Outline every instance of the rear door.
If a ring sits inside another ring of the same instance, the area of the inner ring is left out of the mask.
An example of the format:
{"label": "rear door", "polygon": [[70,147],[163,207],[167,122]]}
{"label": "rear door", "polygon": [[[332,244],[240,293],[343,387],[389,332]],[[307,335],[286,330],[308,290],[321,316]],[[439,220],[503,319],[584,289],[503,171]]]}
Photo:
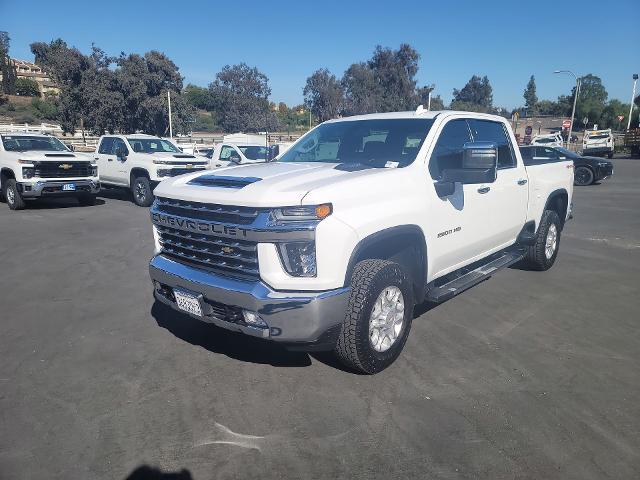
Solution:
{"label": "rear door", "polygon": [[480,119],[469,120],[473,141],[490,141],[498,146],[498,165],[497,178],[494,183],[478,186],[487,190],[484,196],[486,210],[485,219],[489,223],[491,230],[491,236],[492,251],[498,250],[514,243],[526,220],[528,197],[528,180],[524,165],[517,163],[517,157],[506,127],[502,122]]}

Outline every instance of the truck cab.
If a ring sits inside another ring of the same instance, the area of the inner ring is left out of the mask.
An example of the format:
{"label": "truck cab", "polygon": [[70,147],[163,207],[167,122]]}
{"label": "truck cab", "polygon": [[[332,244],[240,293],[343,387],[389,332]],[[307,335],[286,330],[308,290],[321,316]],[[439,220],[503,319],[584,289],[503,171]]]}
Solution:
{"label": "truck cab", "polygon": [[148,135],[136,134],[129,135],[106,135],[101,137],[94,155],[94,160],[98,163],[100,174],[100,180],[103,186],[129,189],[132,193],[134,202],[140,206],[149,206],[153,201],[153,189],[162,180],[198,170],[205,170],[208,166],[208,162],[191,154],[184,153],[170,140]]}
{"label": "truck cab", "polygon": [[615,146],[614,138],[611,129],[607,129],[605,130],[599,130],[585,131],[583,139],[582,152],[583,155],[596,156],[606,156],[611,159],[613,157]]}
{"label": "truck cab", "polygon": [[432,112],[419,108],[414,112],[396,112],[356,116],[327,121],[307,133],[273,162],[232,166],[169,180],[158,186],[151,214],[156,250],[149,267],[156,301],[214,325],[281,344],[293,349],[332,350],[345,366],[363,373],[376,373],[392,364],[403,348],[410,330],[414,306],[425,301],[439,303],[463,292],[500,270],[518,262],[534,270],[548,270],[555,262],[565,221],[571,217],[573,163],[567,159],[524,165],[508,120],[498,116],[468,112]]}
{"label": "truck cab", "polygon": [[228,142],[224,142],[217,145],[209,152],[207,157],[210,159],[209,164],[211,168],[217,168],[258,163],[263,163],[271,159],[271,150],[263,144],[245,144],[239,145]]}
{"label": "truck cab", "polygon": [[97,164],[90,155],[74,152],[54,136],[30,133],[1,133],[0,138],[0,184],[2,195],[11,210],[25,209],[26,201],[47,197],[76,197],[81,205],[93,205],[100,186]]}

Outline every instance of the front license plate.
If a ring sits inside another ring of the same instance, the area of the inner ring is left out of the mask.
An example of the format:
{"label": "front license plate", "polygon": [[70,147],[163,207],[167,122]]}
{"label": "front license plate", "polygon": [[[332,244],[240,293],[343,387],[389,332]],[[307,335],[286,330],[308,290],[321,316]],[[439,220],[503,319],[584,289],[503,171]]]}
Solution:
{"label": "front license plate", "polygon": [[203,316],[202,309],[199,297],[191,293],[178,289],[174,289],[174,294],[178,308],[188,313],[201,317]]}
{"label": "front license plate", "polygon": [[67,184],[63,184],[62,189],[64,191],[75,191],[76,189],[76,188],[75,184],[71,183]]}

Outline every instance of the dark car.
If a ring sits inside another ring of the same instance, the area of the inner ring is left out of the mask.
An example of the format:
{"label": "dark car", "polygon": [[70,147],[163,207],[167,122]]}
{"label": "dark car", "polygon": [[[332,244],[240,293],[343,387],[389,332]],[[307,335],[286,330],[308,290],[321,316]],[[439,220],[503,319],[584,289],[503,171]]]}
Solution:
{"label": "dark car", "polygon": [[561,147],[531,146],[522,146],[520,149],[525,166],[534,165],[541,163],[547,163],[555,160],[559,161],[567,159],[573,160],[574,164],[574,184],[582,186],[589,185],[612,176],[613,172],[613,163],[598,157],[582,156],[574,152]]}

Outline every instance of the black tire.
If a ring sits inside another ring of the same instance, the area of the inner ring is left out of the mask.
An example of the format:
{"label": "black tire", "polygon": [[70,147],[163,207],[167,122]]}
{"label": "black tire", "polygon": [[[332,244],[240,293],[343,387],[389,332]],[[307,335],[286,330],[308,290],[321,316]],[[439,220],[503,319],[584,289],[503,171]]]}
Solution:
{"label": "black tire", "polygon": [[16,181],[13,179],[9,179],[5,181],[3,191],[4,197],[8,205],[11,210],[20,210],[24,209],[26,205],[25,202],[17,188]]}
{"label": "black tire", "polygon": [[77,197],[78,203],[82,206],[92,206],[96,204],[96,196],[92,194],[85,194],[87,195],[82,195]]}
{"label": "black tire", "polygon": [[595,178],[594,173],[592,169],[586,166],[579,166],[575,168],[574,177],[574,184],[580,186],[585,186],[590,185],[594,182]]}
{"label": "black tire", "polygon": [[[342,364],[356,371],[367,374],[375,374],[385,369],[395,361],[403,349],[410,330],[413,316],[414,298],[412,287],[401,265],[385,260],[373,259],[360,262],[355,266],[351,281],[351,291],[346,314],[336,346],[335,353]],[[401,328],[395,340],[386,351],[378,351],[373,347],[369,334],[369,324],[374,306],[379,297],[389,287],[398,287],[404,299],[404,314]]]}
{"label": "black tire", "polygon": [[[561,231],[561,222],[557,212],[550,210],[544,210],[536,236],[535,245],[529,246],[524,261],[525,265],[532,270],[544,271],[549,269],[555,262],[560,245]],[[554,249],[551,256],[548,255],[547,248],[547,242],[550,229],[553,229],[552,224],[555,228],[556,236]]]}
{"label": "black tire", "polygon": [[134,204],[135,202],[138,206],[145,207],[149,207],[153,202],[153,195],[152,190],[149,179],[146,177],[143,176],[134,178],[131,187],[131,191],[133,195]]}

